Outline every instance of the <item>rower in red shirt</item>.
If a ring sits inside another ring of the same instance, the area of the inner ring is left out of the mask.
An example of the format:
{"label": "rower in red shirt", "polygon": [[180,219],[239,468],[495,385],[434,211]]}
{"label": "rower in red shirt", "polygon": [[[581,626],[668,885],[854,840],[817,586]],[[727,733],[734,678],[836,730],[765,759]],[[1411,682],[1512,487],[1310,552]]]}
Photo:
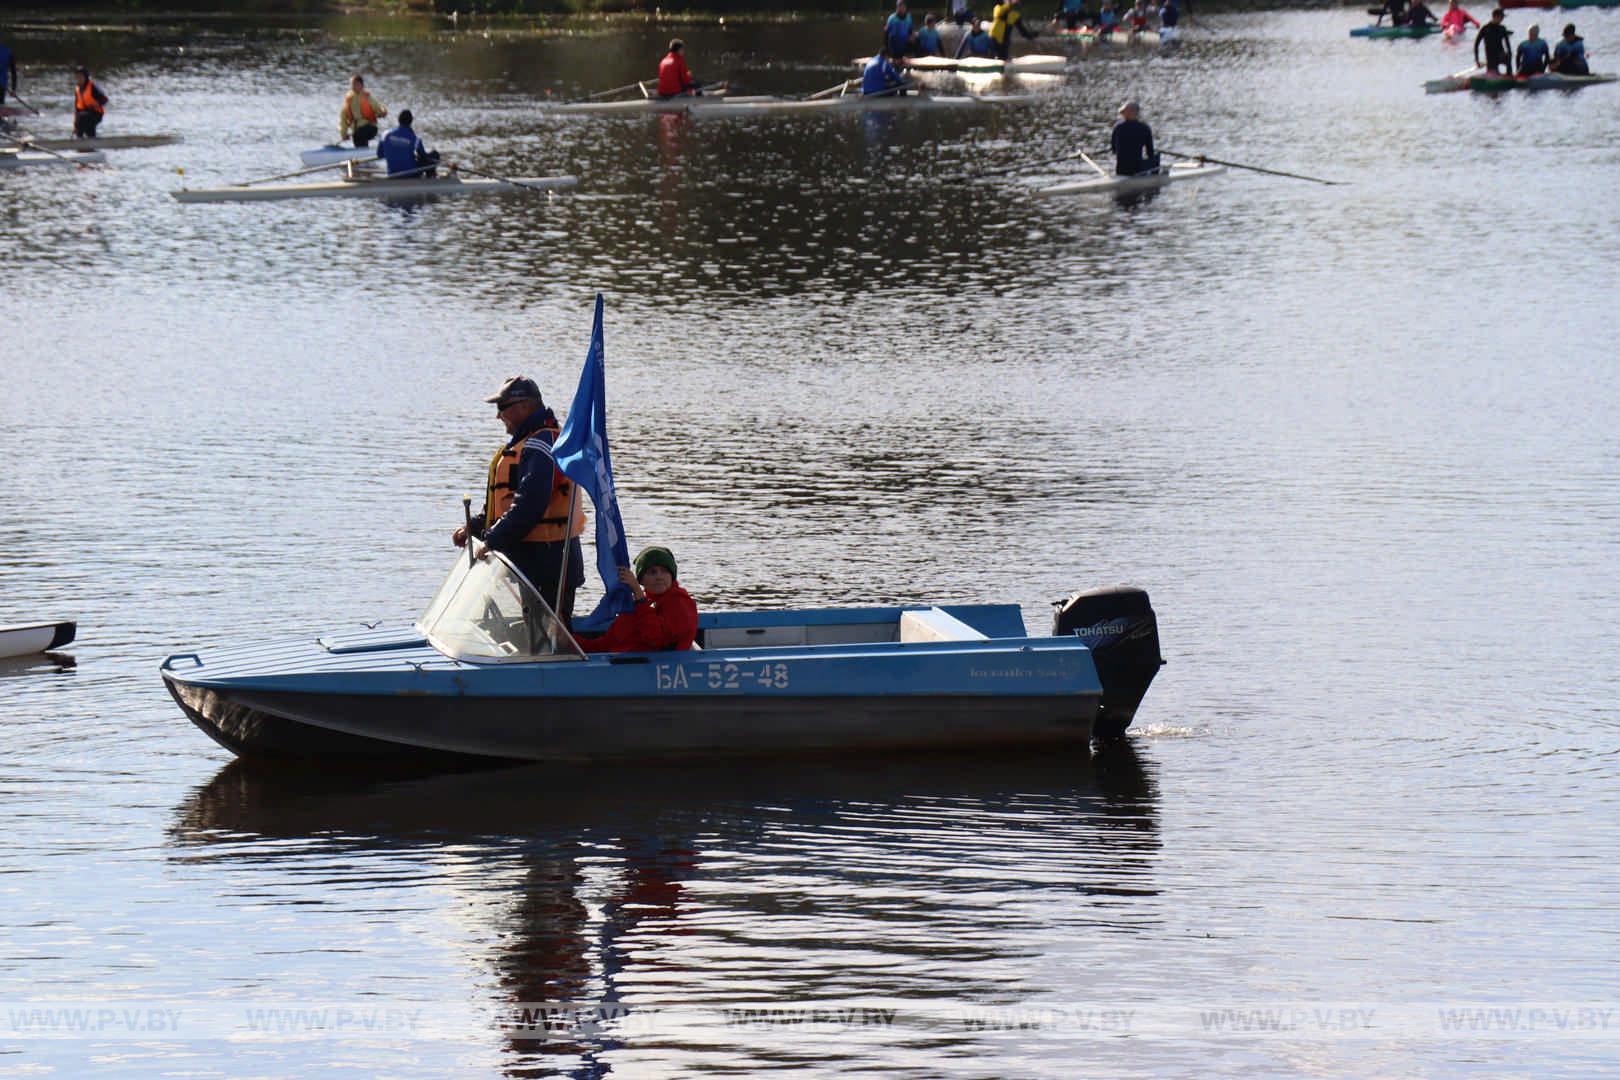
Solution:
{"label": "rower in red shirt", "polygon": [[660,97],[667,99],[676,96],[702,94],[684,59],[684,42],[678,38],[670,40],[668,51],[659,64],[657,84],[657,91]]}

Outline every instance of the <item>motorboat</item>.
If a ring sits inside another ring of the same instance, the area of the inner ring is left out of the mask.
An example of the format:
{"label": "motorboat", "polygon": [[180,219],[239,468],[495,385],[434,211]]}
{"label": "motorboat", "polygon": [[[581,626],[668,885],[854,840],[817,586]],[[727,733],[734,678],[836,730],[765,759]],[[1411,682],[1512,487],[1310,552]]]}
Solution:
{"label": "motorboat", "polygon": [[73,642],[76,636],[76,623],[71,621],[41,623],[0,626],[0,658],[27,656],[63,647]]}
{"label": "motorboat", "polygon": [[160,674],[183,713],[218,743],[243,759],[379,767],[429,759],[452,765],[492,760],[576,761],[1083,744],[1124,734],[1162,661],[1150,598],[1140,588],[1116,587],[1076,593],[1058,604],[1051,636],[1030,636],[1015,604],[927,605],[707,613],[700,615],[697,643],[691,651],[587,654],[520,571],[497,552],[480,559],[462,554],[416,624],[168,656]]}

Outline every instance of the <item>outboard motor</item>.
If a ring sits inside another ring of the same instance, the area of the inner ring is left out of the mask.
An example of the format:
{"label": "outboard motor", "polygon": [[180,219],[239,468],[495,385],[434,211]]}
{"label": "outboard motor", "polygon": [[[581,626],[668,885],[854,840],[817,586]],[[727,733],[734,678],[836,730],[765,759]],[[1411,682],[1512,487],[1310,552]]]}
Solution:
{"label": "outboard motor", "polygon": [[1117,586],[1078,592],[1055,604],[1053,636],[1078,635],[1091,651],[1102,687],[1101,705],[1093,727],[1093,739],[1121,738],[1159,668],[1166,662],[1161,658],[1155,616],[1146,591],[1132,586]]}

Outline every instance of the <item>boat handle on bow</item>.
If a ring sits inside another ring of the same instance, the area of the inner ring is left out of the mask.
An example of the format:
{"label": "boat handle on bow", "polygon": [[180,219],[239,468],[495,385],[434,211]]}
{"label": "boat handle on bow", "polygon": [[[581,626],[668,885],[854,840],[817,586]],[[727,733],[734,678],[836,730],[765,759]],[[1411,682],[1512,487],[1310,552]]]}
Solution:
{"label": "boat handle on bow", "polygon": [[204,666],[202,661],[197,653],[187,653],[185,654],[174,654],[166,658],[161,666],[160,670],[172,670],[172,666],[176,661],[189,659],[193,663],[194,667],[200,667]]}

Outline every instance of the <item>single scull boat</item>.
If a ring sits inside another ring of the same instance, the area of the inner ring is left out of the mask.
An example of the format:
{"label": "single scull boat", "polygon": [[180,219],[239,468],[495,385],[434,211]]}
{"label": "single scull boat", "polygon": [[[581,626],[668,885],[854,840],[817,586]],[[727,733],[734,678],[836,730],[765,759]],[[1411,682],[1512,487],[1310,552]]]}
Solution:
{"label": "single scull boat", "polygon": [[147,148],[174,144],[181,141],[180,136],[171,134],[155,135],[123,135],[88,138],[41,138],[30,136],[18,136],[18,141],[32,148],[56,150],[81,150],[88,151],[122,149]]}
{"label": "single scull boat", "polygon": [[176,200],[186,203],[266,201],[311,198],[352,197],[405,198],[502,193],[536,189],[555,190],[576,187],[577,178],[570,176],[531,177],[508,180],[486,179],[461,179],[455,176],[398,179],[372,178],[361,173],[357,178],[316,183],[268,185],[264,186],[234,185],[215,188],[181,189],[171,193]]}
{"label": "single scull boat", "polygon": [[[914,57],[903,62],[902,67],[915,74],[945,73],[967,75],[1063,74],[1068,63],[1067,56],[1052,54],[1032,54],[1005,61],[997,58],[975,57],[954,58],[937,56]],[[863,69],[871,58],[867,57],[853,61],[857,69]]]}
{"label": "single scull boat", "polygon": [[1149,172],[1130,176],[1109,175],[1100,171],[1098,176],[1037,189],[1034,194],[1044,196],[1057,196],[1077,194],[1127,194],[1159,188],[1173,182],[1202,178],[1226,171],[1224,166],[1189,161],[1178,163]]}
{"label": "single scull boat", "polygon": [[19,150],[0,149],[0,169],[17,169],[35,166],[83,165],[105,162],[105,153],[99,150],[87,151],[52,152],[48,151],[23,149]]}

